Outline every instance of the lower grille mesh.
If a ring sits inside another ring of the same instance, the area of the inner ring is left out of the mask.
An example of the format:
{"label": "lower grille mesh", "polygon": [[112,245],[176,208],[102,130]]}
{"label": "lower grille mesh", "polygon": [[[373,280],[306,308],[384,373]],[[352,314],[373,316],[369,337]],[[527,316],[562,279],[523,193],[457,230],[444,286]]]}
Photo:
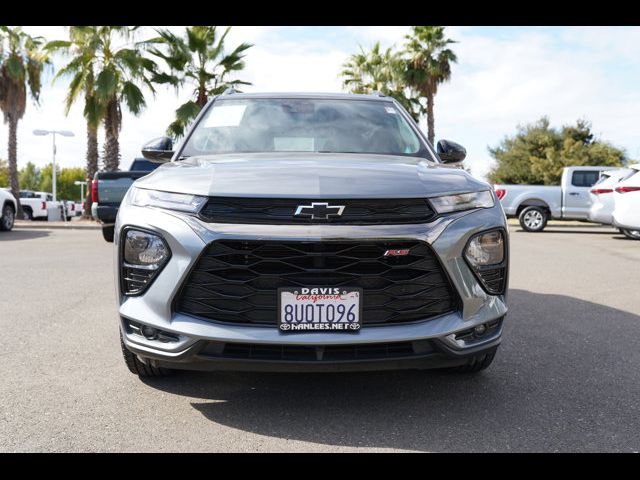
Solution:
{"label": "lower grille mesh", "polygon": [[[457,307],[453,290],[437,258],[428,245],[419,241],[357,241],[293,242],[225,240],[211,243],[199,260],[187,279],[178,297],[175,308],[178,312],[216,321],[251,324],[277,325],[277,289],[281,287],[347,286],[363,288],[363,325],[409,322],[426,319],[452,311]],[[408,249],[410,254],[401,256],[385,256],[385,251]]]}

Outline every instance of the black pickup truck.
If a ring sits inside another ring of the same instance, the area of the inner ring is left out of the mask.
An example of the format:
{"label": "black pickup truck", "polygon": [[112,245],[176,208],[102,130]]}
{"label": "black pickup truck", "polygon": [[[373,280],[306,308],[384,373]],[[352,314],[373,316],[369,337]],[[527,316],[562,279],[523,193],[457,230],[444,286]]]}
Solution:
{"label": "black pickup truck", "polygon": [[102,231],[104,239],[108,242],[113,242],[114,225],[120,204],[132,183],[139,178],[148,174],[160,165],[160,163],[155,163],[143,158],[136,158],[132,163],[129,171],[109,172],[97,172],[94,177],[92,184],[92,217],[103,224]]}

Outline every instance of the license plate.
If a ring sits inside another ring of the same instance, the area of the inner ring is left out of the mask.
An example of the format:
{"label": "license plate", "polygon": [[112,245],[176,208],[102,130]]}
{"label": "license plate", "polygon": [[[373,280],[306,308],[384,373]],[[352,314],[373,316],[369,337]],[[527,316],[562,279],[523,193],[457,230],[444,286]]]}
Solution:
{"label": "license plate", "polygon": [[320,287],[302,288],[282,288],[278,290],[278,308],[279,314],[278,325],[280,330],[284,332],[309,331],[334,331],[353,332],[359,330],[361,326],[361,304],[362,292],[360,288],[330,287],[324,288]]}

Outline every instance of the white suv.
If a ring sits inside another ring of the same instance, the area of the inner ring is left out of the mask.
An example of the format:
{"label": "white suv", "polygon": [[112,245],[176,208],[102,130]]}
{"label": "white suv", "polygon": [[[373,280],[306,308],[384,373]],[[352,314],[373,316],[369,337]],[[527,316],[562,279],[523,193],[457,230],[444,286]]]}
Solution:
{"label": "white suv", "polygon": [[630,165],[631,172],[618,183],[615,189],[614,198],[615,206],[613,214],[613,224],[620,229],[623,234],[632,239],[640,240],[640,164]]}
{"label": "white suv", "polygon": [[15,215],[17,211],[17,203],[12,194],[8,191],[4,189],[0,189],[0,231],[10,231],[14,227]]}

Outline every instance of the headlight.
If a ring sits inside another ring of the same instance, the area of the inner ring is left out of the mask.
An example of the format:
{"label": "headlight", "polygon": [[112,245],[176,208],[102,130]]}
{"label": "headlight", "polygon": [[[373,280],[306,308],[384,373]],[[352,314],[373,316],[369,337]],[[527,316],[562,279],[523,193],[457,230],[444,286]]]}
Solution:
{"label": "headlight", "polygon": [[143,293],[167,262],[170,256],[170,250],[164,241],[160,236],[153,233],[132,228],[127,228],[124,232],[122,238],[121,285],[123,293],[127,295],[137,295]]}
{"label": "headlight", "polygon": [[124,261],[132,265],[152,267],[157,268],[168,256],[168,250],[163,241],[159,236],[146,232],[131,229],[126,231],[124,239]]}
{"label": "headlight", "polygon": [[506,241],[504,232],[501,230],[491,230],[491,231],[480,233],[471,238],[466,247],[464,253],[465,258],[487,292],[493,295],[503,294],[506,287],[507,270],[506,253]]}
{"label": "headlight", "polygon": [[131,197],[131,204],[137,206],[150,206],[191,213],[195,213],[207,202],[207,197],[188,194],[183,194],[138,188],[134,187]]}
{"label": "headlight", "polygon": [[482,266],[500,264],[504,259],[504,239],[501,231],[493,231],[478,235],[472,238],[467,247],[466,254],[467,259],[475,266]]}
{"label": "headlight", "polygon": [[480,192],[475,192],[429,198],[430,201],[437,213],[446,213],[463,210],[467,210],[477,208],[490,208],[494,206],[494,198],[490,191],[482,191]]}

